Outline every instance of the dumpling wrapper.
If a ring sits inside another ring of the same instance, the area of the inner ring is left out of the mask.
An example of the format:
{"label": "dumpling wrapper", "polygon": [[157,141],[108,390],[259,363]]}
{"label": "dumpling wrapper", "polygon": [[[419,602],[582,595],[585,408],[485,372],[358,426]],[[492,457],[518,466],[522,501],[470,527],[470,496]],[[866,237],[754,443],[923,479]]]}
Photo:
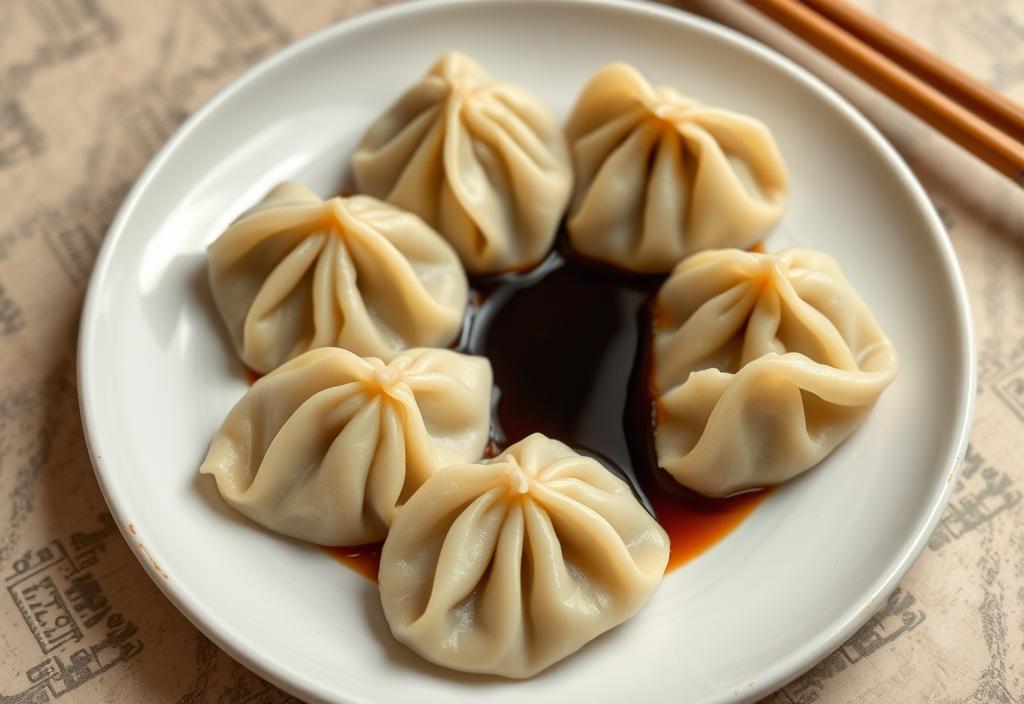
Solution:
{"label": "dumpling wrapper", "polygon": [[765,236],[781,217],[787,193],[787,175],[783,161],[769,130],[758,120],[727,110],[706,106],[668,87],[653,87],[633,67],[616,62],[599,71],[583,88],[566,129],[576,170],[576,182],[567,226],[572,247],[584,255],[630,271],[649,273],[669,272],[683,257],[703,249],[729,247],[747,248]]}
{"label": "dumpling wrapper", "polygon": [[386,364],[377,358],[362,358],[340,348],[321,348],[302,354],[257,381],[234,407],[215,436],[200,471],[215,476],[219,492],[229,504],[270,530],[323,545],[358,545],[383,540],[397,508],[441,466],[480,459],[489,438],[492,373],[487,359],[439,349],[410,349]]}
{"label": "dumpling wrapper", "polygon": [[572,173],[569,154],[561,128],[546,107],[527,90],[519,86],[493,80],[472,59],[455,51],[443,54],[431,69],[369,127],[351,161],[359,191],[384,199],[419,215],[452,243],[469,273],[486,274],[526,268],[538,263],[550,249],[572,189]]}
{"label": "dumpling wrapper", "polygon": [[659,464],[681,484],[711,497],[784,482],[822,461],[862,421],[897,373],[897,354],[865,304],[829,256],[796,247],[774,255],[732,250],[710,250],[692,256],[678,266],[657,294],[654,330],[654,385],[658,394],[655,442]]}
{"label": "dumpling wrapper", "polygon": [[669,538],[636,499],[629,486],[590,457],[581,456],[562,443],[535,433],[484,463],[445,467],[426,481],[398,513],[383,547],[379,577],[380,594],[385,615],[395,637],[432,662],[457,670],[523,678],[536,674],[637,613],[662,579],[669,555]]}
{"label": "dumpling wrapper", "polygon": [[210,283],[215,300],[240,357],[251,369],[265,374],[298,354],[317,347],[340,346],[360,355],[389,359],[403,349],[420,346],[445,347],[460,333],[469,290],[465,273],[450,245],[418,217],[369,196],[336,197],[325,201],[301,184],[286,181],[273,189],[259,204],[239,217],[208,249]]}

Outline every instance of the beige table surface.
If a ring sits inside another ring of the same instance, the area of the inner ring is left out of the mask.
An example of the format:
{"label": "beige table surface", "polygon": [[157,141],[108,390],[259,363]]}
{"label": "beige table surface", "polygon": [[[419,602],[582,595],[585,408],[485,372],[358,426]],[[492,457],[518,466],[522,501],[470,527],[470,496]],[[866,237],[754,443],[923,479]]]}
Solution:
{"label": "beige table surface", "polygon": [[[114,526],[96,484],[84,445],[76,401],[75,344],[83,291],[100,241],[123,196],[153,153],[200,102],[261,57],[320,27],[380,4],[370,0],[0,0],[0,517],[0,704],[11,702],[277,702],[291,699],[234,662],[197,631],[148,580]],[[976,423],[961,480],[930,544],[883,610],[842,647],[801,678],[765,700],[772,703],[850,702],[1024,703],[1024,461],[1024,193],[736,2],[695,1],[678,4],[739,28],[789,54],[835,85],[879,126],[911,163],[946,223],[966,274],[976,321],[979,355],[979,390]],[[1012,96],[1024,102],[1024,0],[859,0],[862,5]]]}

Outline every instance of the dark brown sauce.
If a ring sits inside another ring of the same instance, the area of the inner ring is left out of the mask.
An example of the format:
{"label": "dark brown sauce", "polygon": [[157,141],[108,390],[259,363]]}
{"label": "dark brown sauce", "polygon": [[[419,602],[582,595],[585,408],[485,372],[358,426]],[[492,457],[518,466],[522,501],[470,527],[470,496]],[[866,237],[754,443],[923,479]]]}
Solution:
{"label": "dark brown sauce", "polygon": [[507,274],[473,281],[475,304],[469,314],[459,350],[488,357],[495,373],[496,399],[492,417],[492,440],[501,449],[539,431],[599,460],[608,469],[630,483],[643,505],[652,512],[671,538],[669,569],[679,567],[708,549],[735,528],[767,496],[767,491],[753,491],[722,499],[707,498],[682,487],[658,467],[653,443],[654,399],[650,386],[650,302],[665,277],[631,275],[555,252],[540,266],[526,274]]}
{"label": "dark brown sauce", "polygon": [[323,550],[335,559],[367,579],[376,582],[378,577],[382,547],[384,543],[373,543],[367,545],[343,547],[330,547],[324,546]]}
{"label": "dark brown sauce", "polygon": [[[462,335],[452,347],[459,351],[488,357],[494,370],[495,389],[489,457],[534,432],[542,432],[597,460],[631,485],[637,496],[667,532],[672,543],[668,570],[673,570],[703,553],[737,527],[770,492],[761,489],[722,499],[707,498],[682,487],[657,466],[653,443],[654,399],[650,386],[650,302],[665,277],[632,275],[555,251],[533,270],[471,279],[470,303]],[[379,571],[381,543],[363,546],[323,548],[329,555],[374,582]],[[250,384],[259,377],[250,371]],[[751,251],[764,251],[757,244]]]}
{"label": "dark brown sauce", "polygon": [[723,498],[707,497],[681,486],[666,472],[658,467],[654,439],[656,393],[653,384],[652,324],[657,313],[652,296],[639,311],[639,337],[636,357],[629,383],[629,396],[624,416],[624,427],[630,444],[635,478],[634,488],[645,495],[656,518],[669,536],[671,543],[670,558],[665,572],[678,568],[701,554],[727,535],[743,521],[770,493],[771,488],[749,491]]}

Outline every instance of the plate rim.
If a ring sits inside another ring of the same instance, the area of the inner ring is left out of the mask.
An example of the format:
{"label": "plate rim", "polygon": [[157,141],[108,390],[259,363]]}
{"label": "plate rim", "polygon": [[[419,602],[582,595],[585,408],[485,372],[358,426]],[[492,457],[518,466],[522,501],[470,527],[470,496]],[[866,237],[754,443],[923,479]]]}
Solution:
{"label": "plate rim", "polygon": [[[286,692],[306,700],[327,701],[328,692],[313,686],[302,674],[257,650],[249,650],[248,641],[222,622],[184,585],[167,579],[130,526],[116,482],[105,479],[109,470],[103,458],[102,439],[88,418],[97,416],[89,371],[94,365],[93,342],[100,315],[100,292],[116,248],[145,190],[180,144],[227,100],[270,70],[322,42],[360,31],[371,25],[458,6],[497,5],[528,7],[535,0],[423,0],[370,10],[321,28],[259,61],[206,99],[183,121],[145,167],[122,202],[102,242],[86,290],[80,320],[77,353],[78,400],[87,448],[102,495],[131,551],[160,591],[197,629],[237,661]],[[963,402],[957,412],[958,425],[948,478],[925,520],[904,542],[894,561],[873,583],[867,603],[822,631],[831,633],[781,657],[763,671],[741,697],[742,701],[756,701],[795,680],[840,646],[879,609],[917,559],[937,525],[959,477],[974,418],[977,381],[976,339],[966,284],[949,236],[924,188],[901,155],[876,126],[835,89],[800,64],[758,40],[712,20],[672,6],[615,0],[548,0],[543,4],[594,8],[634,15],[644,15],[714,36],[735,49],[753,54],[794,77],[850,120],[884,157],[926,218],[954,294],[961,356],[967,369],[959,392]],[[346,692],[342,700],[354,704],[372,704],[366,697]]]}

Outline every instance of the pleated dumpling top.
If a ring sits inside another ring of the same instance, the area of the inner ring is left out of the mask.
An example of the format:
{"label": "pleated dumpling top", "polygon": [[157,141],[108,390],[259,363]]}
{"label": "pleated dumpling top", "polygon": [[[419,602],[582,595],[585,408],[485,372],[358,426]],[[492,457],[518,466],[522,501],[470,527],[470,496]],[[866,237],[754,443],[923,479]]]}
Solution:
{"label": "pleated dumpling top", "polygon": [[616,62],[602,69],[584,86],[566,128],[577,176],[568,221],[569,239],[575,251],[625,270],[647,273],[668,272],[687,255],[704,249],[730,247],[747,248],[765,236],[781,217],[787,193],[787,173],[775,141],[763,123],[732,111],[704,105],[670,87],[653,87],[634,67]]}
{"label": "pleated dumpling top", "polygon": [[359,545],[384,539],[396,510],[433,473],[446,464],[475,461],[481,457],[489,438],[492,373],[488,360],[441,349],[413,349],[400,353],[388,365],[376,358],[362,358],[340,348],[321,348],[302,354],[257,381],[230,412],[215,436],[200,471],[214,476],[221,495],[231,505],[268,529],[323,545]]}
{"label": "pleated dumpling top", "polygon": [[297,355],[317,347],[340,346],[360,355],[389,359],[405,348],[420,346],[446,346],[457,337],[462,325],[468,287],[465,273],[450,245],[418,217],[369,196],[335,197],[325,201],[297,182],[284,182],[272,190],[260,203],[237,219],[208,249],[209,278],[213,295],[240,357],[251,369],[264,374]]}
{"label": "pleated dumpling top", "polygon": [[571,165],[562,129],[546,107],[524,87],[492,79],[476,62],[459,52],[447,52],[368,128],[351,162],[359,190],[395,204],[420,216],[451,242],[469,273],[484,274],[527,268],[539,262],[551,248],[573,186]]}
{"label": "pleated dumpling top", "polygon": [[712,497],[786,481],[821,461],[862,422],[897,372],[897,354],[870,311],[830,256],[795,247],[774,255],[735,250],[712,250],[693,255],[678,266],[657,293],[654,329],[654,385],[657,395],[655,442],[659,465],[685,486]]}
{"label": "pleated dumpling top", "polygon": [[449,668],[518,678],[529,677],[579,649],[589,641],[633,616],[661,581],[669,556],[668,536],[636,499],[630,487],[592,458],[580,455],[562,443],[534,433],[490,461],[449,466],[430,477],[398,512],[383,548],[379,577],[380,594],[385,616],[395,637],[427,659]]}

